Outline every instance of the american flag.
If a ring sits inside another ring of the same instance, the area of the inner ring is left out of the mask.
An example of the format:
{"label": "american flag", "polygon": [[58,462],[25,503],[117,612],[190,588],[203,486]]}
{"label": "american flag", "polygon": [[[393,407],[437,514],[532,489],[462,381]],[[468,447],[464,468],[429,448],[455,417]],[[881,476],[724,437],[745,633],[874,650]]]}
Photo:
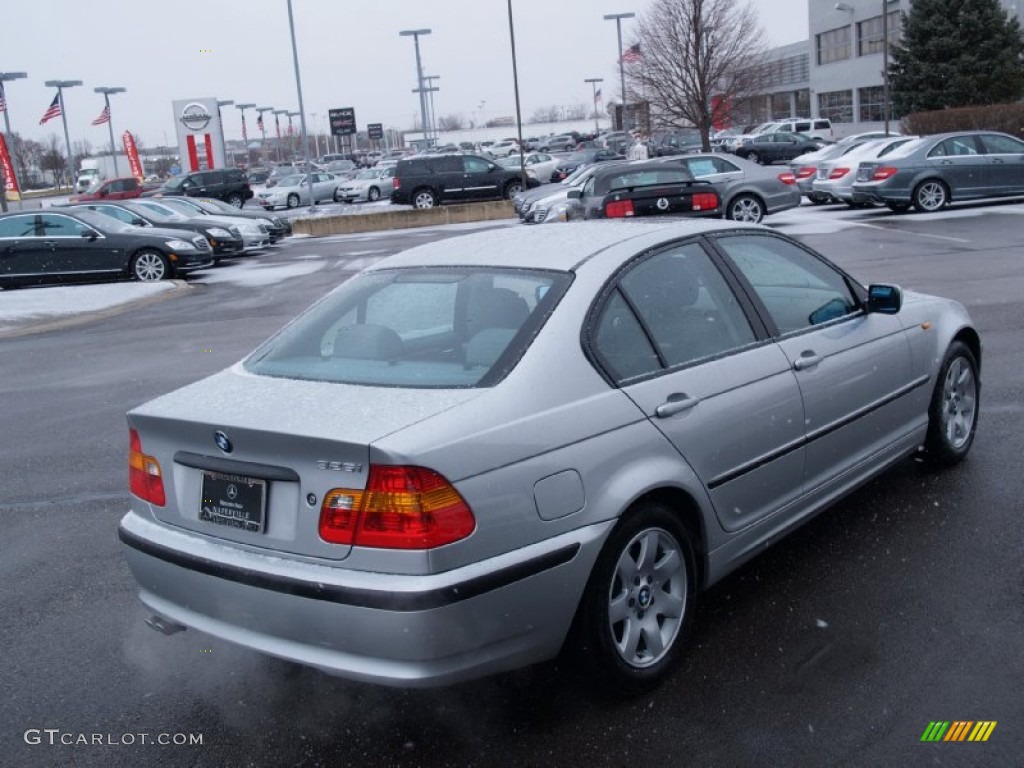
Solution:
{"label": "american flag", "polygon": [[55,97],[41,119],[39,123],[41,125],[56,117],[61,116],[62,112],[60,101],[60,92]]}
{"label": "american flag", "polygon": [[244,110],[242,113],[242,132],[243,140],[247,142],[247,134],[245,116],[244,117]]}
{"label": "american flag", "polygon": [[276,136],[279,140],[281,137],[281,129],[279,119],[279,115],[275,115]]}
{"label": "american flag", "polygon": [[0,81],[0,112],[6,112],[6,105],[3,86],[2,81]]}
{"label": "american flag", "polygon": [[621,60],[624,63],[634,63],[640,61],[642,58],[642,54],[640,50],[640,44],[638,43],[632,46],[622,55]]}
{"label": "american flag", "polygon": [[595,90],[594,99],[595,104],[599,102],[602,98],[602,90],[600,89]]}
{"label": "american flag", "polygon": [[262,132],[264,131],[264,125],[262,115],[262,113],[258,113],[257,124],[258,129]]}
{"label": "american flag", "polygon": [[110,113],[109,106],[105,106],[103,110],[98,117],[93,120],[91,124],[94,126],[102,125],[110,121]]}

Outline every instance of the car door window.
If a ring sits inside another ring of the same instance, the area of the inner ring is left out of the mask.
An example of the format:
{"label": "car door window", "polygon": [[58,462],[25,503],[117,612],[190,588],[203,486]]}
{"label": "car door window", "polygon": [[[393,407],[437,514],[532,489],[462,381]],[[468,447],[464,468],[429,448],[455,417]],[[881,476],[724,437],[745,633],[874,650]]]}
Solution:
{"label": "car door window", "polygon": [[599,316],[594,337],[594,349],[603,366],[617,383],[663,370],[663,366],[640,322],[620,291],[616,290],[607,301]]}
{"label": "car door window", "polygon": [[1024,154],[1024,142],[1008,136],[1003,136],[995,134],[981,134],[980,139],[982,144],[988,154]]}
{"label": "car door window", "polygon": [[467,173],[475,173],[473,174],[486,173],[489,171],[490,165],[487,161],[474,157],[464,157],[462,158],[464,170]]}
{"label": "car door window", "polygon": [[668,250],[646,259],[626,274],[620,281],[620,290],[633,307],[664,365],[672,367],[689,363],[698,359],[718,355],[755,341],[755,335],[733,291],[700,245],[691,243]]}
{"label": "car door window", "polygon": [[941,142],[927,154],[930,157],[941,157],[962,156],[975,155],[979,153],[973,136],[962,136],[960,137],[951,137]]}
{"label": "car door window", "polygon": [[69,217],[52,214],[43,214],[41,217],[44,237],[81,237],[83,233],[93,231],[89,227],[78,221]]}
{"label": "car door window", "polygon": [[718,243],[749,283],[781,334],[795,332],[859,312],[860,304],[843,275],[799,246],[777,237],[766,235],[744,235],[720,237]]}
{"label": "car door window", "polygon": [[34,215],[17,216],[0,219],[0,238],[19,238],[32,237],[36,235],[36,216]]}
{"label": "car door window", "polygon": [[132,212],[113,206],[95,206],[94,209],[98,212],[111,217],[128,224],[134,224],[138,217]]}

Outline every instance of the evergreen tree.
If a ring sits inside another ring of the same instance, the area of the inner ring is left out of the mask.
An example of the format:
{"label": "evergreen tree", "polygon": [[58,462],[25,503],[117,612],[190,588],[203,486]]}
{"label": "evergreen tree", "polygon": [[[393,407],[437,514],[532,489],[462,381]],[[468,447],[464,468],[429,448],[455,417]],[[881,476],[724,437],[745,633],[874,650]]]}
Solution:
{"label": "evergreen tree", "polygon": [[898,116],[920,111],[1011,102],[1020,99],[1024,91],[1024,36],[1017,18],[1009,18],[997,0],[914,0],[909,13],[904,15],[902,43],[892,49],[889,71],[891,95],[895,112]]}

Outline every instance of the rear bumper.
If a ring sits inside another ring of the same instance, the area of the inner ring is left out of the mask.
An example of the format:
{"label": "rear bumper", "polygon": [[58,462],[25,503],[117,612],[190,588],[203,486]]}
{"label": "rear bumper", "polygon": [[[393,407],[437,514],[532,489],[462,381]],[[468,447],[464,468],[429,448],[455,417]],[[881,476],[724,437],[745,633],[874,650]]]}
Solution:
{"label": "rear bumper", "polygon": [[128,564],[140,586],[140,601],[159,616],[255,650],[344,677],[392,686],[423,687],[453,683],[519,667],[555,656],[563,643],[591,569],[611,523],[590,526],[501,556],[440,574],[410,575],[361,572],[312,561],[287,560],[233,547],[148,520],[131,511],[122,519],[119,532]]}

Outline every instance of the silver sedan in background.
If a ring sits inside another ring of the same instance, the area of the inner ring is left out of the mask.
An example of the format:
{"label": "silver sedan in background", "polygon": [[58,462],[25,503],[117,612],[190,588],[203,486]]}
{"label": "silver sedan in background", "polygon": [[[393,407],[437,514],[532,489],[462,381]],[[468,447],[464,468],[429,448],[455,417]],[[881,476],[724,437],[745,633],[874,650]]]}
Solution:
{"label": "silver sedan in background", "polygon": [[130,510],[120,522],[119,537],[154,628],[169,632],[188,627],[256,650],[346,677],[397,686],[438,686],[553,658],[564,648],[590,671],[589,678],[619,693],[638,694],[662,681],[683,654],[698,593],[849,492],[918,451],[938,467],[957,463],[971,448],[979,410],[981,339],[960,303],[884,285],[864,286],[809,248],[768,228],[726,221],[592,222],[586,226],[502,229],[434,242],[385,260],[348,280],[237,365],[128,412]]}
{"label": "silver sedan in background", "polygon": [[852,207],[859,207],[867,204],[853,202],[853,188],[860,163],[884,157],[897,148],[918,137],[908,136],[891,137],[891,138],[869,140],[838,157],[818,163],[812,187],[815,194],[828,200],[845,203]]}
{"label": "silver sedan in background", "polygon": [[[275,187],[258,192],[255,197],[256,202],[265,210],[273,210],[279,207],[294,208],[310,202],[310,191],[309,176],[305,174],[294,174],[282,178]],[[316,171],[312,176],[313,197],[318,202],[333,200],[335,191],[341,180],[332,174]]]}
{"label": "silver sedan in background", "polygon": [[335,191],[333,197],[334,201],[350,203],[358,201],[376,202],[383,197],[387,198],[391,193],[395,171],[395,166],[386,167],[367,169],[359,172],[351,179],[340,182]]}

